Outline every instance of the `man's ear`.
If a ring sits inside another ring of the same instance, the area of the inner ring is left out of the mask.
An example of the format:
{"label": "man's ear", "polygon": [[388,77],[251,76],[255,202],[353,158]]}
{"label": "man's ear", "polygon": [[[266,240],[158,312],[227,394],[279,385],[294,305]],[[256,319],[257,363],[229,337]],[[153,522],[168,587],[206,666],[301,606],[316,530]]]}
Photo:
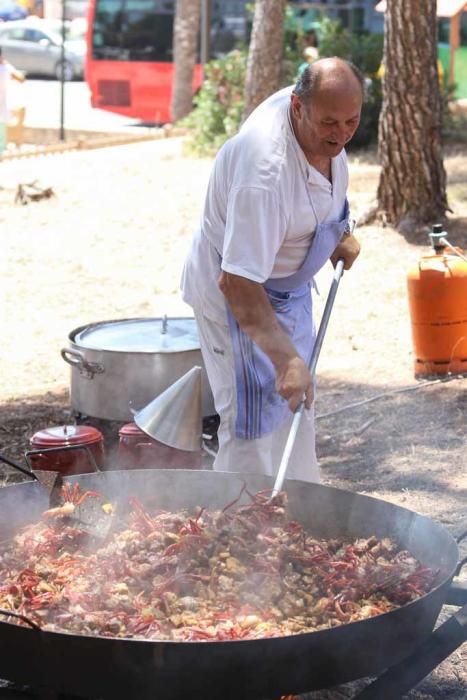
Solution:
{"label": "man's ear", "polygon": [[293,114],[297,117],[299,116],[302,106],[302,104],[299,96],[293,93],[291,95],[291,106]]}

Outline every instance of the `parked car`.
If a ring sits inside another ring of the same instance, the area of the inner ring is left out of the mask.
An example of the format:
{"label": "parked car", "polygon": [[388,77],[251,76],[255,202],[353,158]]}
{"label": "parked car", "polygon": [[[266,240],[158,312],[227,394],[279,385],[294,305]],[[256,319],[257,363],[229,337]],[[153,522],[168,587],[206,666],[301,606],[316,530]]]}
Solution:
{"label": "parked car", "polygon": [[[50,24],[48,20],[31,17],[26,19],[0,24],[0,43],[4,57],[18,69],[27,74],[50,76],[61,80],[62,68],[62,36],[56,24]],[[66,81],[83,77],[86,49],[86,43],[84,39],[66,38],[64,45],[64,76]]]}
{"label": "parked car", "polygon": [[0,22],[4,22],[18,20],[25,18],[28,14],[26,9],[12,0],[0,0]]}

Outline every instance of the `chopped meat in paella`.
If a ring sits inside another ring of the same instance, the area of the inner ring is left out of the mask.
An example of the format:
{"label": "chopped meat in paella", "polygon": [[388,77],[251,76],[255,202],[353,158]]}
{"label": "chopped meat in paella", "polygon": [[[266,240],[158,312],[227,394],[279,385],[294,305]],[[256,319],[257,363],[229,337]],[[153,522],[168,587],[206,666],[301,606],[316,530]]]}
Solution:
{"label": "chopped meat in paella", "polygon": [[[47,512],[41,522],[24,528],[0,553],[0,608],[22,615],[47,630],[96,635],[178,641],[254,639],[310,632],[345,624],[388,612],[426,593],[433,584],[435,572],[424,567],[407,551],[400,550],[392,540],[373,537],[351,541],[317,539],[298,523],[287,519],[285,493],[270,500],[268,492],[251,495],[248,505],[233,502],[219,512],[200,508],[195,512],[149,512],[135,499],[130,499],[131,508],[123,520],[119,518],[108,537],[90,550],[89,536],[67,518],[73,509],[70,505]],[[8,620],[26,624],[16,617]]]}

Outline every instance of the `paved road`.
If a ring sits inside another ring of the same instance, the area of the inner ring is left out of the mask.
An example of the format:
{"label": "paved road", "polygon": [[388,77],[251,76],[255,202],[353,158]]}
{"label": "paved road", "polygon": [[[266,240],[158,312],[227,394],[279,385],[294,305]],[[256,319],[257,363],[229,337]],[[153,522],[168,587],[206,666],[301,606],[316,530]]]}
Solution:
{"label": "paved road", "polygon": [[[85,82],[81,81],[65,82],[64,91],[64,123],[65,129],[82,129],[100,131],[125,131],[141,130],[137,120],[130,119],[102,110],[91,108],[89,91]],[[60,82],[55,80],[38,80],[28,79],[21,87],[24,93],[24,100],[26,107],[25,125],[31,127],[60,128],[60,120],[61,89]]]}

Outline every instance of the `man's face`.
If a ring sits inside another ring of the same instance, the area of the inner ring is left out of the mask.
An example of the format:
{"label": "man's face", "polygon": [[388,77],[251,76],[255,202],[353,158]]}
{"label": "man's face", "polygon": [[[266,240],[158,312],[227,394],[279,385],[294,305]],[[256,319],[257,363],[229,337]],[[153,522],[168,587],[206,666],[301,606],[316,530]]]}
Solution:
{"label": "man's face", "polygon": [[304,103],[297,95],[292,95],[292,107],[296,137],[303,151],[308,155],[333,158],[337,156],[351,139],[359,125],[362,105],[362,96],[361,91],[357,85],[357,89],[350,88],[336,92],[335,90],[321,90],[312,102]]}

